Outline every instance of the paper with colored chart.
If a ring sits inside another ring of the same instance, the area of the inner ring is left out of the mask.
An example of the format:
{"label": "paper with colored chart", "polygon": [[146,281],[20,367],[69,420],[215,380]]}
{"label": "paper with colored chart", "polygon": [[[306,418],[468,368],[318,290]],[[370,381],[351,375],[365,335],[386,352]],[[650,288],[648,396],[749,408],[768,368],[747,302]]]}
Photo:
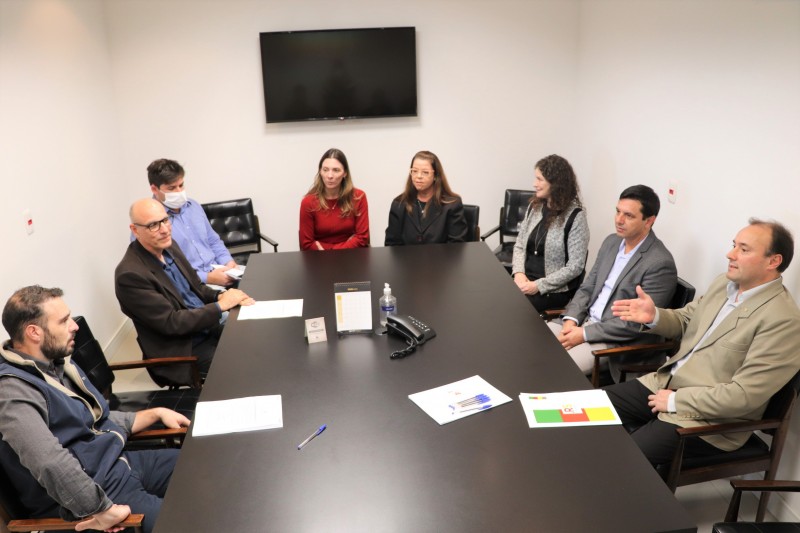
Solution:
{"label": "paper with colored chart", "polygon": [[622,424],[606,392],[602,390],[594,389],[559,393],[520,393],[520,401],[526,416],[530,428],[561,427]]}

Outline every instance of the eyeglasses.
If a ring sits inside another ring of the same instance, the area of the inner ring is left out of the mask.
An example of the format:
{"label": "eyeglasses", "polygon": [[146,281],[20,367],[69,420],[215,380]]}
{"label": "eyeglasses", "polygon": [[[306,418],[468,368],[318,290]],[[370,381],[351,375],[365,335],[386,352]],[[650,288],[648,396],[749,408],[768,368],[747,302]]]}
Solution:
{"label": "eyeglasses", "polygon": [[428,178],[432,176],[433,172],[429,170],[422,170],[411,168],[410,171],[410,175],[413,177],[420,176],[424,178]]}
{"label": "eyeglasses", "polygon": [[166,227],[168,227],[171,225],[171,221],[169,215],[163,219],[149,224],[132,223],[136,226],[147,228],[150,232],[154,233],[158,231],[163,224]]}

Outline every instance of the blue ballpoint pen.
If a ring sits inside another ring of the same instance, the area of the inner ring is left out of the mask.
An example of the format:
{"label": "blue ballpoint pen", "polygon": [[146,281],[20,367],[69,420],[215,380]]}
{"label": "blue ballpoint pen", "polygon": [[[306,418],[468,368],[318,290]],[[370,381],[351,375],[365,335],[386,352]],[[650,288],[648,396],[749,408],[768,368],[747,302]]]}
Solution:
{"label": "blue ballpoint pen", "polygon": [[466,408],[453,411],[453,415],[459,414],[470,411],[479,410],[483,410],[491,408],[493,406],[490,404],[486,405],[482,405],[477,407]]}
{"label": "blue ballpoint pen", "polygon": [[302,442],[297,446],[297,449],[300,450],[308,443],[317,436],[323,432],[326,428],[326,424],[321,425],[318,429]]}

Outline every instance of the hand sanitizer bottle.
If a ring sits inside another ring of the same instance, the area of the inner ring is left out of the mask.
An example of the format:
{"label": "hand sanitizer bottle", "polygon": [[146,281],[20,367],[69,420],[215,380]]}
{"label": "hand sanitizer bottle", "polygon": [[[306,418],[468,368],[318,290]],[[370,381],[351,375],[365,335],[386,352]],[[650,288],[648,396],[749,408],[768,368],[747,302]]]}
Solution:
{"label": "hand sanitizer bottle", "polygon": [[386,282],[385,285],[383,295],[379,300],[380,312],[380,322],[381,326],[385,327],[387,322],[387,315],[395,315],[397,311],[396,302],[397,302],[396,297],[392,296],[390,285]]}

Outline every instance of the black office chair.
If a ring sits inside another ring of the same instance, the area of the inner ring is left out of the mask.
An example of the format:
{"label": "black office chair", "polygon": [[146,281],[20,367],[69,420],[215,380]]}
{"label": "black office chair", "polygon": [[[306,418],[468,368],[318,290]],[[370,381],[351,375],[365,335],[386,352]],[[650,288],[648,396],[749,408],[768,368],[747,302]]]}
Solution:
{"label": "black office chair", "polygon": [[714,523],[711,533],[800,533],[800,522],[772,522],[766,523],[759,520],[752,522],[739,522],[738,518],[742,492],[747,491],[759,492],[763,494],[774,492],[800,492],[800,482],[779,480],[770,481],[758,480],[737,480],[729,481],[734,490],[724,522]]}
{"label": "black office chair", "polygon": [[[189,419],[193,418],[200,392],[199,388],[180,388],[114,393],[111,388],[115,378],[113,371],[137,368],[146,368],[156,366],[164,366],[163,359],[141,359],[113,364],[109,364],[98,342],[93,335],[84,317],[77,315],[74,319],[80,328],[75,337],[75,348],[71,359],[84,371],[91,382],[104,396],[112,410],[127,412],[133,412],[155,407],[165,407],[181,413]],[[167,365],[186,364],[196,363],[196,358],[179,358],[178,362],[168,362]],[[153,425],[154,429],[163,428],[163,425]]]}
{"label": "black office chair", "polygon": [[467,230],[466,242],[476,242],[480,240],[479,214],[480,208],[476,205],[463,204],[464,214],[466,220],[468,231]]}
{"label": "black office chair", "polygon": [[201,204],[212,227],[216,231],[231,253],[235,262],[246,266],[250,253],[261,253],[261,239],[273,247],[274,252],[278,252],[278,243],[261,233],[258,218],[254,211],[251,198]]}
{"label": "black office chair", "polygon": [[[613,382],[608,375],[602,372],[601,365],[603,358],[611,358],[625,356],[628,362],[619,366],[620,374],[620,381],[625,381],[627,374],[633,373],[637,375],[657,370],[677,349],[680,343],[676,340],[666,340],[665,342],[622,346],[593,351],[594,361],[592,376],[592,383],[595,388]],[[696,288],[678,276],[675,292],[667,308],[672,309],[679,309],[684,307],[693,300],[696,293]],[[636,357],[646,361],[652,359],[653,355],[659,353],[663,354],[658,363],[639,363],[630,360]]]}
{"label": "black office chair", "polygon": [[500,221],[498,225],[482,235],[480,239],[484,241],[494,233],[499,232],[500,245],[494,251],[496,256],[510,274],[512,266],[513,247],[519,231],[519,227],[524,218],[529,205],[530,199],[533,195],[533,191],[525,190],[507,189],[505,193],[504,204],[500,211]]}
{"label": "black office chair", "polygon": [[[776,477],[785,441],[790,428],[791,417],[800,387],[800,372],[771,398],[761,420],[737,422],[676,429],[680,440],[671,463],[664,465],[659,465],[657,469],[673,493],[678,487],[701,482],[760,472],[764,472],[764,481],[773,481]],[[683,458],[686,439],[696,439],[703,436],[731,434],[738,432],[754,432],[743,446],[736,450],[703,457]],[[765,516],[770,492],[763,492],[759,502],[755,520],[760,522]],[[762,439],[759,434],[766,434],[768,438]]]}

